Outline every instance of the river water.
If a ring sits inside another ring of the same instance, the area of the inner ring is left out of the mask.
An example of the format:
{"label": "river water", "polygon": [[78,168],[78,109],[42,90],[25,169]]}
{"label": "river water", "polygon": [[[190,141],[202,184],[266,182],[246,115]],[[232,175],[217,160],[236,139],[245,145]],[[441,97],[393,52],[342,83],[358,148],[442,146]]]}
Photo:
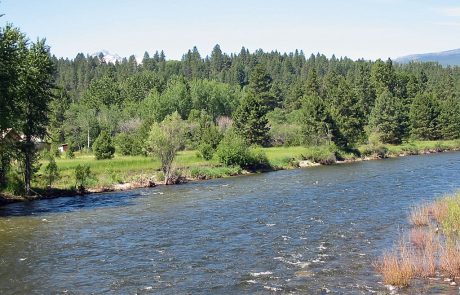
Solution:
{"label": "river water", "polygon": [[[372,263],[385,249],[389,249],[408,226],[407,213],[412,206],[460,188],[460,152],[438,154],[277,172],[126,192],[63,198],[10,205],[0,208],[0,294],[254,294],[351,294],[386,293],[388,289],[382,285],[380,276],[375,273]],[[403,294],[458,294],[458,288],[433,281],[421,286],[398,291]]]}

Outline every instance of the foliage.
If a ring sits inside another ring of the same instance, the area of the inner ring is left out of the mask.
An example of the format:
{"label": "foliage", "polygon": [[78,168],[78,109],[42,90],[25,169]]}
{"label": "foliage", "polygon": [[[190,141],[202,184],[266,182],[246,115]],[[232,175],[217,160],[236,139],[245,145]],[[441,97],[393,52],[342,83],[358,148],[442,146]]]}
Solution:
{"label": "foliage", "polygon": [[113,145],[112,138],[108,132],[104,131],[102,131],[95,141],[93,145],[93,149],[95,156],[97,160],[105,159],[109,159],[113,158],[115,152],[115,148]]}
{"label": "foliage", "polygon": [[233,132],[229,132],[224,138],[219,145],[216,152],[217,157],[219,162],[227,166],[239,166],[246,169],[257,170],[270,168],[271,166],[266,155],[262,150],[254,148],[250,149],[244,139],[239,135]]}
{"label": "foliage", "polygon": [[169,184],[172,176],[172,164],[179,150],[181,150],[185,142],[186,127],[184,122],[180,117],[180,116],[177,112],[166,117],[165,120],[160,123],[154,123],[151,128],[146,144],[146,148],[147,152],[159,158],[161,165],[161,169],[165,176],[165,184]]}
{"label": "foliage", "polygon": [[71,159],[75,158],[75,155],[73,149],[69,146],[68,150],[65,152],[65,156],[67,159]]}
{"label": "foliage", "polygon": [[396,144],[401,143],[405,135],[405,128],[406,122],[404,121],[403,106],[401,100],[392,95],[389,91],[385,90],[376,100],[375,105],[370,115],[369,122],[369,130],[371,134],[377,134],[379,141],[386,143]]}
{"label": "foliage", "polygon": [[271,78],[261,66],[257,66],[252,72],[248,89],[234,115],[234,123],[235,131],[245,138],[249,144],[267,145],[268,141],[268,134],[269,128],[266,114],[272,103],[271,95],[269,91],[271,84]]}
{"label": "foliage", "polygon": [[49,160],[48,164],[46,165],[44,170],[45,174],[45,176],[44,174],[48,186],[51,187],[54,182],[59,178],[59,172],[58,167],[56,163],[55,158],[51,155],[50,155],[48,160]]}
{"label": "foliage", "polygon": [[199,180],[209,179],[220,178],[228,176],[233,176],[241,174],[242,172],[241,168],[238,166],[225,166],[223,167],[193,167],[190,171],[190,176],[195,179],[201,179]]}
{"label": "foliage", "polygon": [[227,166],[236,166],[245,167],[249,165],[250,159],[250,155],[248,146],[245,140],[239,135],[234,132],[228,132],[218,146],[216,153],[219,162]]}
{"label": "foliage", "polygon": [[427,93],[419,94],[413,99],[411,106],[409,115],[410,121],[410,133],[412,138],[420,140],[437,140],[440,136],[439,119],[439,115],[440,111],[438,105],[434,99],[433,96]]}
{"label": "foliage", "polygon": [[76,187],[78,191],[83,192],[86,188],[91,180],[92,180],[93,176],[91,172],[90,167],[87,165],[80,165],[80,164],[76,166],[75,171],[75,187]]}

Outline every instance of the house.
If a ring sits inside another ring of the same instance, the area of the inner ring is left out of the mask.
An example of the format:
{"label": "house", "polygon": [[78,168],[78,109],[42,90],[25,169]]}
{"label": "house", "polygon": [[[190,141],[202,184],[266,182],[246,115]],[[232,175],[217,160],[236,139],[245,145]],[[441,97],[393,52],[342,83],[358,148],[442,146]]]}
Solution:
{"label": "house", "polygon": [[21,141],[22,139],[20,135],[12,128],[9,128],[1,132],[0,133],[0,142],[10,144]]}
{"label": "house", "polygon": [[63,153],[67,151],[69,149],[69,145],[67,144],[62,144],[62,145],[58,147],[59,152]]}
{"label": "house", "polygon": [[[0,132],[0,144],[12,144],[24,141],[26,137],[22,134],[17,133],[12,127]],[[44,141],[43,139],[34,137],[33,136],[32,141],[34,144],[37,151],[41,151],[45,149],[49,150],[50,148],[50,144]]]}

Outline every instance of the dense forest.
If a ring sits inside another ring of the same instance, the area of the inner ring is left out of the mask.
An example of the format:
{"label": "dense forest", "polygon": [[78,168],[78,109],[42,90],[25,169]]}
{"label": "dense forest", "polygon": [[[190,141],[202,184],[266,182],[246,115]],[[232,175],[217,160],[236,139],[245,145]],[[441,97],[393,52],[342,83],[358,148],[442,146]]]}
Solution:
{"label": "dense forest", "polygon": [[[210,56],[202,57],[196,47],[184,54],[181,61],[167,60],[163,52],[155,52],[152,57],[146,52],[141,64],[137,64],[134,56],[114,64],[105,64],[103,56],[93,57],[80,54],[73,60],[52,58],[57,68],[55,79],[58,90],[57,98],[50,106],[50,121],[49,130],[54,142],[70,143],[74,149],[90,148],[94,140],[104,129],[118,140],[121,152],[129,154],[142,153],[141,143],[148,129],[142,126],[161,121],[168,115],[178,111],[183,121],[198,122],[206,115],[210,124],[224,125],[232,123],[235,130],[248,140],[249,144],[267,145],[335,144],[344,148],[372,140],[396,144],[411,138],[427,140],[460,138],[460,71],[458,67],[446,68],[434,63],[413,63],[406,65],[394,64],[390,59],[373,61],[330,58],[319,54],[306,57],[301,50],[293,53],[265,52],[258,50],[253,53],[243,47],[239,54],[225,54],[217,44]],[[188,148],[195,148],[200,140],[190,140]],[[127,142],[134,145],[129,147],[120,146]]]}
{"label": "dense forest", "polygon": [[24,34],[10,25],[0,31],[1,95],[1,132],[13,128],[23,135],[25,144],[11,149],[3,140],[0,146],[2,165],[0,171],[0,184],[6,182],[7,169],[12,158],[23,160],[26,183],[30,183],[35,156],[31,143],[38,138],[51,143],[52,151],[58,155],[57,147],[65,143],[70,146],[70,153],[79,150],[93,150],[98,158],[111,158],[115,152],[124,155],[146,155],[149,150],[146,140],[152,137],[152,125],[166,130],[167,123],[187,125],[181,129],[181,148],[198,150],[204,158],[210,159],[222,140],[229,142],[241,140],[248,146],[309,145],[332,145],[337,148],[351,150],[358,145],[372,143],[398,144],[410,140],[460,139],[460,67],[443,67],[436,63],[395,64],[390,59],[371,61],[331,57],[318,54],[306,57],[302,51],[287,53],[256,51],[252,53],[244,47],[238,54],[225,54],[217,44],[210,55],[203,58],[196,47],[184,54],[180,61],[166,59],[165,52],[145,53],[142,62],[138,64],[134,55],[117,63],[105,63],[103,55],[91,56],[80,53],[72,60],[52,56],[44,41],[30,43]]}

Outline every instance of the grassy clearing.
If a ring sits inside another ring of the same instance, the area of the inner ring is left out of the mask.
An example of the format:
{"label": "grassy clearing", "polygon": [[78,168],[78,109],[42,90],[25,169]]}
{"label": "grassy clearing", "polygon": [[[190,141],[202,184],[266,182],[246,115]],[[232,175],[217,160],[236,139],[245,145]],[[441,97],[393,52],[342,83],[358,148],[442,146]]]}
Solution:
{"label": "grassy clearing", "polygon": [[[332,164],[339,160],[352,160],[360,156],[377,158],[379,153],[383,150],[386,156],[405,154],[413,154],[424,153],[428,151],[439,151],[449,149],[455,149],[460,147],[460,141],[427,141],[419,142],[418,141],[395,146],[388,145],[376,147],[361,146],[354,152],[347,152],[326,146],[308,147],[297,146],[293,147],[282,147],[260,148],[266,155],[273,169],[285,169],[297,167],[300,160],[308,160],[315,163]],[[53,186],[60,189],[69,189],[75,185],[74,172],[77,165],[88,165],[95,178],[90,183],[91,188],[109,187],[119,183],[133,182],[139,179],[156,178],[160,165],[158,160],[152,157],[136,156],[123,156],[117,155],[111,160],[95,160],[94,155],[90,154],[75,153],[75,159],[56,159],[61,178]],[[209,161],[199,158],[196,151],[181,151],[175,161],[175,166],[187,177],[194,179],[207,179],[224,177],[243,173],[240,168],[222,167],[215,158]],[[44,188],[43,181],[39,178],[35,180],[34,186],[38,188]],[[43,164],[39,173],[43,173],[45,164]]]}
{"label": "grassy clearing", "polygon": [[412,278],[427,278],[436,276],[440,276],[449,279],[447,281],[454,285],[460,282],[454,282],[460,275],[460,192],[455,195],[441,198],[431,203],[422,205],[412,209],[410,215],[409,219],[413,227],[407,235],[407,237],[400,240],[398,245],[391,252],[384,254],[380,260],[376,264],[376,270],[381,273],[384,283],[401,287],[408,286]]}

